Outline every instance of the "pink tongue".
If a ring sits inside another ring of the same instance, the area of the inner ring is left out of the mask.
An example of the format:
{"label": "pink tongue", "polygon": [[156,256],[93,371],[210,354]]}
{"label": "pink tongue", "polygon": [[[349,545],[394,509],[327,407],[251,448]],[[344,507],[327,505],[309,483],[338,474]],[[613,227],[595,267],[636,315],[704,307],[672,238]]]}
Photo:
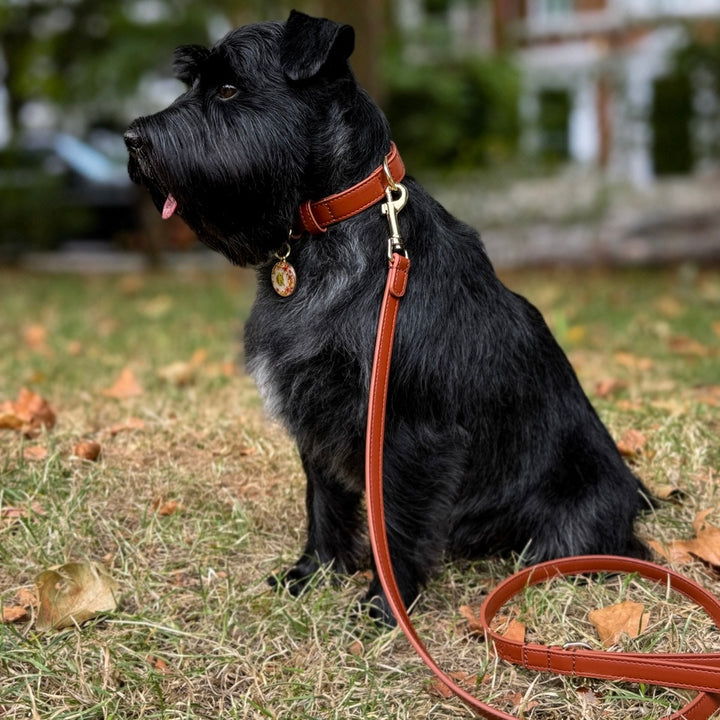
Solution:
{"label": "pink tongue", "polygon": [[168,194],[167,198],[166,198],[162,212],[162,216],[163,220],[169,219],[175,212],[177,208],[177,202],[172,194]]}

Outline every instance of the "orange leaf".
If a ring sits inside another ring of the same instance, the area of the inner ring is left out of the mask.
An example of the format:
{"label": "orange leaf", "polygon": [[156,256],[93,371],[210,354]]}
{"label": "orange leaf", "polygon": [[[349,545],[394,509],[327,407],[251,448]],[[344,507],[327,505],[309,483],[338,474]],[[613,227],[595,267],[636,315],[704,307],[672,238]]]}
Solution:
{"label": "orange leaf", "polygon": [[652,550],[664,558],[669,562],[673,564],[687,564],[693,562],[693,557],[685,548],[680,545],[683,541],[673,541],[666,546],[654,540],[650,540],[648,543]]}
{"label": "orange leaf", "polygon": [[615,354],[614,358],[617,363],[624,366],[629,369],[634,370],[645,371],[651,369],[655,362],[650,358],[637,356],[626,352],[619,352]]}
{"label": "orange leaf", "polygon": [[56,420],[55,413],[46,401],[40,395],[22,387],[16,401],[6,401],[0,404],[0,429],[9,429],[18,430],[29,436],[33,436],[39,433],[40,429],[44,427],[48,429],[54,427]]}
{"label": "orange leaf", "polygon": [[636,637],[647,628],[649,620],[649,613],[644,612],[644,604],[627,601],[614,605],[608,606],[602,609],[594,610],[589,613],[589,619],[595,626],[603,646],[609,647],[617,643],[621,636],[625,634],[632,638]]}
{"label": "orange leaf", "polygon": [[15,507],[11,506],[0,508],[0,518],[5,519],[16,519],[29,517],[33,513],[41,515],[45,514],[43,508],[37,503],[32,503],[31,507]]}
{"label": "orange leaf", "polygon": [[101,448],[100,444],[94,441],[80,441],[75,446],[73,450],[73,455],[77,458],[90,461],[97,461],[101,452]]}
{"label": "orange leaf", "polygon": [[143,394],[143,389],[137,380],[133,372],[128,368],[124,368],[115,382],[111,387],[102,391],[102,395],[118,399],[124,399],[138,396]]}
{"label": "orange leaf", "polygon": [[674,540],[665,547],[651,541],[651,547],[657,552],[670,561],[681,564],[691,563],[695,557],[715,567],[720,567],[720,529],[708,523],[705,518],[715,510],[707,509],[697,513],[693,525],[696,537],[688,540]]}
{"label": "orange leaf", "polygon": [[29,615],[27,608],[20,606],[3,606],[2,611],[2,623],[9,623],[18,622],[27,619]]}
{"label": "orange leaf", "polygon": [[615,378],[607,378],[596,383],[595,388],[595,395],[600,398],[604,398],[614,394],[618,391],[626,387],[626,383]]}
{"label": "orange leaf", "polygon": [[[433,695],[438,696],[444,699],[449,699],[454,695],[453,691],[449,688],[438,678],[434,678],[430,683],[428,687],[429,693]],[[460,671],[447,673],[449,677],[460,685],[465,685],[473,688],[477,683],[478,678],[477,674],[471,674]]]}
{"label": "orange leaf", "polygon": [[46,344],[47,332],[46,328],[39,324],[32,324],[25,327],[23,331],[23,341],[30,349],[36,352],[43,353],[47,352]]}
{"label": "orange leaf", "polygon": [[505,638],[518,642],[524,642],[525,638],[526,627],[525,624],[517,620],[514,619],[509,622],[507,627],[502,634]]}
{"label": "orange leaf", "polygon": [[40,446],[33,446],[24,448],[23,453],[23,457],[25,460],[36,461],[41,461],[46,459],[49,454],[47,448]]}
{"label": "orange leaf", "polygon": [[711,355],[713,350],[703,345],[696,340],[686,336],[676,336],[669,339],[669,346],[672,351],[678,354],[687,355],[692,355],[700,357],[705,357]]}
{"label": "orange leaf", "polygon": [[152,507],[159,516],[169,516],[174,514],[183,510],[182,504],[176,500],[170,500],[165,502],[161,502],[160,498],[156,498],[152,503]]}
{"label": "orange leaf", "polygon": [[633,429],[629,429],[617,444],[618,449],[623,456],[629,458],[633,458],[639,456],[642,452],[647,440],[644,434]]}
{"label": "orange leaf", "polygon": [[106,429],[111,436],[114,436],[120,433],[129,431],[142,430],[145,428],[145,422],[139,418],[131,417],[126,422],[115,424]]}
{"label": "orange leaf", "polygon": [[470,632],[476,634],[484,635],[484,630],[479,617],[480,605],[474,605],[470,606],[466,605],[461,605],[459,609],[460,614],[467,620]]}

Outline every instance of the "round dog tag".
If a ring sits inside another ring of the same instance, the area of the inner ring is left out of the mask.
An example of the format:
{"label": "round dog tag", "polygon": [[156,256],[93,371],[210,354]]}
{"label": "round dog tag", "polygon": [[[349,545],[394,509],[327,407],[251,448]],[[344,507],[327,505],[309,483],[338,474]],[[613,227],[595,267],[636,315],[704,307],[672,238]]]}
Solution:
{"label": "round dog tag", "polygon": [[273,267],[271,273],[271,280],[273,288],[277,294],[283,297],[289,297],[295,290],[297,279],[296,273],[294,268],[290,263],[281,258]]}

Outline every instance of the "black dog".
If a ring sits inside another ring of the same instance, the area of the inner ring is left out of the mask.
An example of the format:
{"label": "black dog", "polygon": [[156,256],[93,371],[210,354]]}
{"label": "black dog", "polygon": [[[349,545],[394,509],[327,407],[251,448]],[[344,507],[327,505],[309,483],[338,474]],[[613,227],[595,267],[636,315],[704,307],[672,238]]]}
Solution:
{"label": "black dog", "polygon": [[[319,199],[354,185],[379,167],[390,146],[390,131],[382,113],[356,82],[347,61],[355,43],[352,27],[292,12],[287,22],[249,25],[233,32],[211,49],[191,45],[177,50],[175,68],[190,89],[163,112],[136,120],[126,134],[132,180],[147,186],[164,218],[178,212],[205,243],[238,264],[258,267],[257,298],[245,332],[247,363],[271,412],[281,418],[297,441],[307,479],[308,539],[301,558],[281,579],[297,593],[322,564],[341,572],[353,572],[367,555],[362,514],[364,443],[368,389],[378,312],[387,268],[388,223],[376,205],[329,228],[323,236],[304,234],[290,241],[298,289],[284,298],[271,287],[270,273],[285,245],[302,201]],[[645,556],[646,548],[633,534],[633,519],[645,503],[643,486],[626,466],[537,309],[498,281],[477,233],[448,214],[416,181],[406,178],[409,201],[398,218],[412,264],[409,286],[401,308],[389,390],[384,471],[387,528],[395,571],[405,602],[409,604],[443,555],[465,558],[516,551],[528,562],[568,555],[599,553]],[[374,615],[392,621],[377,578],[368,593]]]}

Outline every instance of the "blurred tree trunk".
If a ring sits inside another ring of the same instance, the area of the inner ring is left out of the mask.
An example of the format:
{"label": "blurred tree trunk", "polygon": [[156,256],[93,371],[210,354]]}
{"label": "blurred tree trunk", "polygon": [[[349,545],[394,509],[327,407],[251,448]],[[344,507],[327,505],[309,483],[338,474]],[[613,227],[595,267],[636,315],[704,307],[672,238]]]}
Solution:
{"label": "blurred tree trunk", "polygon": [[322,15],[336,21],[350,24],[355,28],[356,38],[355,50],[351,59],[351,64],[360,84],[369,92],[376,102],[382,104],[385,97],[385,89],[382,77],[380,62],[386,31],[390,22],[388,3],[383,0],[365,0],[361,2],[349,2],[345,0],[320,0],[319,9]]}

